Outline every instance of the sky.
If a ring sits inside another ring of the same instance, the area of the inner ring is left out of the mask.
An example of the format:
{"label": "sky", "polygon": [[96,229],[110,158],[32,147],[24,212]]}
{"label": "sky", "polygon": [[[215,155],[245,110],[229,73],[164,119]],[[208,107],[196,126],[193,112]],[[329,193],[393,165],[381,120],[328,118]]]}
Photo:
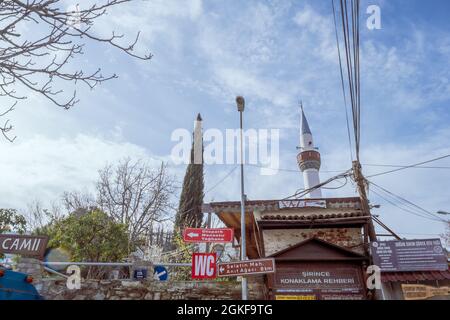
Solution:
{"label": "sky", "polygon": [[[156,166],[162,160],[168,162],[171,172],[181,184],[186,166],[173,164],[170,155],[176,143],[170,138],[175,129],[192,130],[197,113],[202,114],[204,129],[236,129],[240,124],[234,100],[237,94],[246,97],[245,128],[280,130],[280,168],[287,169],[270,176],[261,176],[259,168],[247,166],[245,176],[246,192],[249,199],[281,199],[304,187],[302,176],[297,170],[296,157],[299,140],[299,100],[303,103],[316,144],[322,155],[321,180],[351,168],[351,163],[334,30],[331,1],[286,0],[268,1],[137,0],[111,10],[92,29],[100,35],[107,35],[113,30],[125,34],[123,41],[132,41],[138,30],[142,33],[136,49],[139,53],[151,52],[154,56],[149,62],[133,59],[117,49],[88,41],[84,55],[72,61],[72,67],[93,71],[100,66],[104,74],[116,73],[118,77],[91,90],[81,85],[76,87],[80,102],[70,110],[62,110],[35,94],[20,102],[8,117],[14,125],[15,142],[0,141],[0,206],[24,211],[29,203],[38,200],[48,206],[59,199],[64,191],[93,190],[98,170],[108,163],[112,164],[125,157],[144,160]],[[381,30],[368,30],[362,22],[361,35],[361,163],[408,165],[450,154],[450,22],[447,15],[450,5],[447,0],[422,1],[418,0],[362,1],[361,21],[368,19],[365,9],[371,4],[381,8]],[[450,211],[450,169],[409,169],[370,179],[375,183],[431,212]],[[409,238],[435,238],[445,231],[444,224],[403,211],[369,190],[370,203],[382,205],[372,212],[401,236]],[[205,202],[236,200],[240,197],[239,170],[232,171],[235,165],[205,165]],[[323,191],[326,197],[356,196],[354,185],[350,183],[343,188]],[[363,165],[363,173],[368,176],[390,169]],[[448,158],[429,165],[448,167],[450,162]],[[71,92],[73,84],[61,84],[64,90]]]}

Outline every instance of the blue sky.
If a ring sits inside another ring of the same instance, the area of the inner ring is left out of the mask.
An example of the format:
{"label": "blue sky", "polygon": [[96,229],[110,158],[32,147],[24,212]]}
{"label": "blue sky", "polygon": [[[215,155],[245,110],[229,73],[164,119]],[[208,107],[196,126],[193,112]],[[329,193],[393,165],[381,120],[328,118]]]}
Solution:
{"label": "blue sky", "polygon": [[[20,104],[11,116],[18,138],[14,144],[0,142],[2,181],[0,207],[26,208],[26,204],[36,199],[49,203],[58,199],[64,190],[92,189],[97,170],[107,162],[113,162],[125,156],[146,159],[156,164],[159,159],[169,160],[172,147],[171,134],[177,128],[191,129],[197,112],[201,112],[205,128],[236,128],[239,122],[233,99],[239,93],[246,97],[245,125],[249,128],[280,129],[281,168],[296,169],[299,122],[298,101],[302,99],[316,143],[322,153],[323,171],[345,170],[351,168],[330,1],[200,1],[159,1],[138,1],[113,10],[94,29],[100,34],[107,34],[112,29],[123,32],[132,39],[138,29],[142,32],[138,51],[150,50],[155,56],[150,62],[135,60],[112,48],[93,43],[88,44],[85,55],[75,60],[73,67],[93,70],[100,65],[105,73],[117,73],[120,78],[103,84],[92,91],[82,87],[77,88],[81,102],[69,111],[61,110],[35,95]],[[382,29],[370,31],[364,27],[361,31],[362,119],[362,163],[407,165],[450,153],[450,22],[447,17],[450,7],[448,1],[393,0],[389,1],[362,1],[362,16],[366,19],[365,8],[373,3],[381,7]],[[375,182],[431,211],[450,210],[449,189],[450,170],[413,169],[375,178]],[[284,171],[270,177],[261,176],[258,169],[249,167],[245,176],[249,199],[271,199],[284,197],[303,187],[302,174]],[[428,237],[444,232],[443,224],[410,215],[390,205],[371,192],[371,201],[383,205],[375,212],[393,229],[410,237]],[[234,200],[239,198],[238,170],[205,196],[206,201]],[[206,189],[212,187],[231,170],[233,166],[217,165],[205,167]],[[324,191],[326,196],[354,196],[354,188],[350,185],[344,189]],[[185,166],[172,166],[171,171],[182,181]],[[369,175],[385,169],[365,166],[363,171]],[[448,159],[434,165],[450,166]],[[321,173],[322,180],[334,173]],[[74,89],[70,84],[64,84],[64,90]]]}

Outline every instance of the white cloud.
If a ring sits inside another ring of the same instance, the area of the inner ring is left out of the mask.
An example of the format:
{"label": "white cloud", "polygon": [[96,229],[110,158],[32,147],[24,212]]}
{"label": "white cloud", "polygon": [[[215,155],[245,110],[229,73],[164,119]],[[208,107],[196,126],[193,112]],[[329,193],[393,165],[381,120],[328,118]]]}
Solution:
{"label": "white cloud", "polygon": [[[92,67],[109,59],[114,68],[125,69],[116,87],[108,84],[81,98],[83,103],[67,113],[34,97],[23,103],[11,117],[15,122],[19,139],[14,145],[0,144],[0,152],[5,155],[0,161],[2,205],[22,207],[29,198],[55,199],[64,190],[91,186],[98,169],[107,161],[115,161],[125,156],[151,158],[151,152],[136,144],[137,136],[149,146],[166,150],[163,129],[170,127],[175,119],[191,113],[194,117],[199,108],[207,104],[212,107],[204,117],[216,123],[229,120],[225,104],[232,104],[235,94],[245,94],[249,105],[245,124],[257,127],[282,128],[281,168],[296,169],[295,150],[298,137],[298,100],[302,98],[323,159],[323,171],[350,168],[340,85],[334,30],[330,8],[324,11],[315,2],[276,1],[235,3],[155,0],[123,5],[111,11],[96,28],[97,32],[109,35],[112,29],[126,34],[130,41],[138,30],[142,31],[139,48],[148,48],[156,55],[150,63],[143,65],[121,59],[117,50],[95,48],[92,55],[83,60]],[[450,46],[445,34],[429,32],[418,27],[403,38],[389,39],[399,30],[389,29],[363,36],[362,53],[363,117],[371,116],[363,130],[363,138],[374,132],[390,131],[390,136],[363,142],[363,162],[406,164],[450,152],[445,144],[450,138],[448,131],[437,131],[436,124],[442,123],[444,104],[440,109],[432,108],[435,103],[449,102],[450,94],[448,57]],[[445,171],[421,170],[417,169],[378,178],[380,184],[432,210],[448,208],[448,201]],[[283,197],[303,186],[301,172],[283,172],[271,177],[259,176],[259,167],[247,171],[247,193],[251,199]],[[439,228],[415,217],[409,218],[386,204],[379,211],[388,224],[403,232],[423,229],[423,233],[437,233]],[[239,198],[238,170],[206,197],[217,200],[235,200]],[[231,168],[206,168],[206,190],[221,179]],[[415,144],[406,139],[407,133],[387,127],[386,123],[407,127],[416,125]],[[355,195],[351,185],[343,189],[324,192],[328,196]],[[184,167],[176,167],[179,181],[184,176]],[[363,167],[366,173],[378,172],[376,168]],[[420,120],[410,110],[422,112]],[[137,128],[132,137],[130,127]],[[322,180],[331,174],[322,173]],[[155,99],[160,94],[165,98]]]}
{"label": "white cloud", "polygon": [[321,58],[329,62],[336,63],[337,52],[334,34],[334,27],[332,21],[332,16],[321,14],[309,5],[305,5],[305,7],[296,14],[294,18],[295,23],[300,27],[301,31],[299,34],[299,42],[303,42],[307,45],[310,45],[308,49],[315,53],[318,58]]}
{"label": "white cloud", "polygon": [[35,136],[25,141],[19,141],[13,144],[0,143],[0,153],[4,155],[0,160],[0,167],[1,177],[0,192],[2,196],[0,207],[25,208],[28,202],[38,199],[47,203],[59,198],[64,191],[87,189],[93,188],[98,170],[108,163],[113,163],[125,157],[145,160],[155,164],[160,162],[155,159],[142,147],[120,140],[110,140],[97,136],[79,134],[73,138],[50,138],[43,136]]}

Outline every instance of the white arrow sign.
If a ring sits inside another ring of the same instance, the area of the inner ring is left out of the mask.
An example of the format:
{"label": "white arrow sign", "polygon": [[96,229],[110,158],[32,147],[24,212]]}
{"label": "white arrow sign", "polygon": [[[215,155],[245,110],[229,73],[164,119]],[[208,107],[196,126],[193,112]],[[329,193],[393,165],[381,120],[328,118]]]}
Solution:
{"label": "white arrow sign", "polygon": [[160,277],[166,274],[166,271],[164,271],[157,273],[155,271],[154,278],[155,280],[159,280]]}
{"label": "white arrow sign", "polygon": [[190,238],[197,237],[200,235],[198,233],[189,233],[187,234]]}

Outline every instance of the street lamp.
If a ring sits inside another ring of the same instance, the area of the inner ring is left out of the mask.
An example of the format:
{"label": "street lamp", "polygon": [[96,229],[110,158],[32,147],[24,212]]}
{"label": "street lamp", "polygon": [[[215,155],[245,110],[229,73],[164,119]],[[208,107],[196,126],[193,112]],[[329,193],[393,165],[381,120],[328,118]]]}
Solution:
{"label": "street lamp", "polygon": [[[245,98],[239,95],[236,99],[237,108],[240,115],[240,143],[241,175],[241,259],[242,261],[247,259],[246,252],[246,237],[245,214],[245,204],[244,181],[244,164],[243,135],[243,112],[245,108]],[[247,281],[246,277],[242,276],[241,287],[242,285],[242,300],[248,300],[248,294]]]}
{"label": "street lamp", "polygon": [[437,214],[444,215],[450,215],[450,212],[442,211],[438,211]]}

